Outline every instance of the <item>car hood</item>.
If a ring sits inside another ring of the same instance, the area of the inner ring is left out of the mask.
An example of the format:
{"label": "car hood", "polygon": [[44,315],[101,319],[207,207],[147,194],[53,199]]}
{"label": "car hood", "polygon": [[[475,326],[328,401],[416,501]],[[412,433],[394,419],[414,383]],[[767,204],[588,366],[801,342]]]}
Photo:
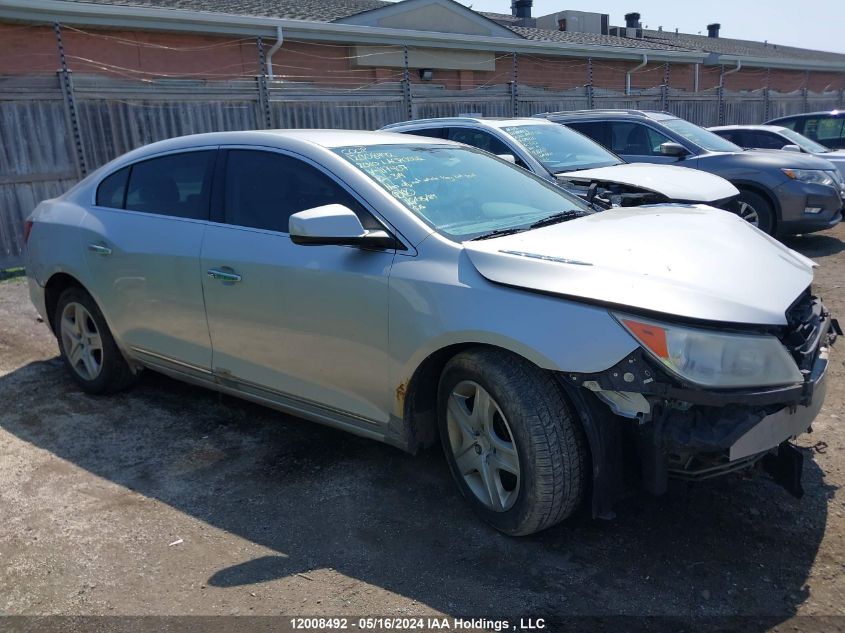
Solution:
{"label": "car hood", "polygon": [[633,208],[617,208],[562,223],[497,238],[464,242],[463,246],[474,266],[488,280],[506,285],[637,310],[656,312],[692,319],[743,324],[785,325],[785,311],[812,282],[814,263],[730,213],[698,205],[657,205]]}
{"label": "car hood", "polygon": [[828,161],[818,156],[785,150],[761,149],[750,149],[740,152],[725,153],[711,152],[699,156],[699,160],[706,160],[710,158],[730,156],[735,164],[741,164],[753,168],[779,168],[829,170],[833,169],[833,165]]}
{"label": "car hood", "polygon": [[705,172],[676,166],[642,163],[631,163],[598,168],[568,172],[559,175],[559,179],[568,180],[609,182],[639,187],[646,190],[664,195],[672,200],[695,202],[712,202],[726,199],[739,194],[738,189],[724,178]]}
{"label": "car hood", "polygon": [[834,150],[832,151],[823,153],[813,154],[813,156],[826,160],[833,162],[840,162],[845,161],[845,150]]}

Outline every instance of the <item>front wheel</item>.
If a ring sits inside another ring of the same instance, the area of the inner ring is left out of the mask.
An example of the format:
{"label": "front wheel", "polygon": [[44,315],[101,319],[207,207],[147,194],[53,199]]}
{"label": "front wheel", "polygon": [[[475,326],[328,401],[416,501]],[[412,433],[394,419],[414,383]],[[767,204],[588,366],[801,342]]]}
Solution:
{"label": "front wheel", "polygon": [[65,290],[59,298],[55,313],[54,322],[62,359],[72,376],[84,391],[97,394],[114,392],[124,388],[134,382],[135,376],[118,348],[101,312],[91,296],[80,287],[72,287]]}
{"label": "front wheel", "polygon": [[580,503],[585,486],[587,456],[583,430],[552,376],[524,359],[500,350],[477,349],[461,353],[448,363],[441,377],[438,395],[438,417],[441,440],[450,470],[462,494],[477,513],[498,530],[511,535],[527,535],[547,528],[569,517]]}
{"label": "front wheel", "polygon": [[773,235],[775,224],[774,213],[771,204],[762,196],[754,192],[746,190],[740,190],[740,193],[735,202],[736,208],[736,212],[740,217],[768,234]]}

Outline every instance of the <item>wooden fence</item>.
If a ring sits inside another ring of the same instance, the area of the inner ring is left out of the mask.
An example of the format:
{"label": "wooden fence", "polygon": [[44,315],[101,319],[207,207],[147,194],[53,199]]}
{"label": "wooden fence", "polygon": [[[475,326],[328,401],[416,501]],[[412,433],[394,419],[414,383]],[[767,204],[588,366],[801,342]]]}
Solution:
{"label": "wooden fence", "polygon": [[666,110],[700,125],[723,123],[759,123],[769,118],[799,112],[842,107],[842,92],[816,94],[805,91],[783,94],[768,90],[732,93],[716,89],[694,93],[659,87],[628,95],[591,87],[555,92],[511,83],[468,90],[446,90],[434,85],[388,83],[357,89],[334,89],[294,83],[270,82],[260,77],[216,82],[166,79],[140,82],[99,76],[75,76],[61,71],[54,76],[8,77],[0,80],[0,269],[21,263],[22,222],[41,200],[58,196],[79,179],[120,154],[147,143],[180,135],[213,131],[276,128],[326,128],[371,129],[410,118],[436,117],[475,113],[487,116],[527,116],[547,111],[600,108],[632,108]]}

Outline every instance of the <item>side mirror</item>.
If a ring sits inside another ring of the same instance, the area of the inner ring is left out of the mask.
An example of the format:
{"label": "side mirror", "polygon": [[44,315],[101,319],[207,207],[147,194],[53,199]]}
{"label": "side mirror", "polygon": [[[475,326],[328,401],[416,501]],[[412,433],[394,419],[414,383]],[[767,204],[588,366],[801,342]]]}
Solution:
{"label": "side mirror", "polygon": [[679,158],[683,158],[689,154],[688,150],[683,146],[676,142],[664,142],[659,147],[660,153],[665,156],[670,156]]}
{"label": "side mirror", "polygon": [[802,152],[801,147],[795,144],[787,144],[782,147],[781,150],[786,151],[795,152],[799,152],[800,154],[801,150]]}
{"label": "side mirror", "polygon": [[299,245],[308,246],[329,245],[356,246],[374,248],[397,248],[397,241],[385,231],[366,231],[359,218],[351,209],[339,204],[330,204],[292,214],[289,219],[289,233],[292,242]]}
{"label": "side mirror", "polygon": [[510,154],[497,154],[498,158],[499,158],[507,162],[514,164],[516,164],[516,160],[514,155]]}

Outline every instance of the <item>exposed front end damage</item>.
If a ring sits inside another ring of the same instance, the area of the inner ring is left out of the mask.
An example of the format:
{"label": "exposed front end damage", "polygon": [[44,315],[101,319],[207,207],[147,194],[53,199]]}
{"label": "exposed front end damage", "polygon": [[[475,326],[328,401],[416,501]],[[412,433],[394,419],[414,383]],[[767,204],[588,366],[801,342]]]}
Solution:
{"label": "exposed front end damage", "polygon": [[[646,205],[677,203],[686,204],[703,204],[702,200],[680,199],[655,190],[633,184],[601,179],[589,179],[571,178],[559,175],[557,179],[560,185],[570,192],[578,196],[591,204],[607,209],[617,207],[636,207]],[[729,211],[736,212],[736,195],[720,199],[707,200],[706,204],[713,207]]]}
{"label": "exposed front end damage", "polygon": [[[841,329],[817,298],[806,292],[787,313],[788,325],[777,332],[778,338],[793,357],[803,377],[803,383],[776,388],[716,390],[697,387],[672,376],[643,349],[636,350],[610,369],[596,374],[561,373],[558,377],[582,413],[594,457],[594,516],[611,515],[612,502],[633,479],[649,492],[662,495],[671,479],[697,481],[753,469],[764,470],[796,497],[802,495],[801,479],[802,453],[788,441],[809,430],[824,401],[829,351]],[[625,472],[622,464],[628,464],[631,472]]]}

